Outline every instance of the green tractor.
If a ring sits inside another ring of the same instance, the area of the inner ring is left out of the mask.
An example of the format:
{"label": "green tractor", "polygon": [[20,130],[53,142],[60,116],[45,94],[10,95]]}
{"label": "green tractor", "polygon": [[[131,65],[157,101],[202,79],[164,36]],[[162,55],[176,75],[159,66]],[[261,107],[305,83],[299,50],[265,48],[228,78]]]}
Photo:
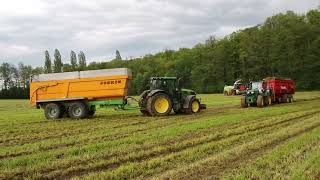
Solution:
{"label": "green tractor", "polygon": [[250,105],[251,106],[257,106],[261,108],[265,106],[271,105],[272,101],[272,93],[271,89],[267,88],[267,83],[264,81],[258,81],[254,82],[250,82],[249,84],[246,92],[241,99],[241,106],[242,108],[246,108]]}
{"label": "green tractor", "polygon": [[150,80],[150,88],[141,94],[139,102],[140,110],[144,115],[155,116],[162,116],[169,115],[172,110],[176,113],[184,113],[191,114],[200,112],[201,109],[205,109],[207,105],[201,104],[200,100],[196,96],[196,92],[192,90],[185,89],[181,89],[180,84],[180,80],[175,77],[151,77]]}

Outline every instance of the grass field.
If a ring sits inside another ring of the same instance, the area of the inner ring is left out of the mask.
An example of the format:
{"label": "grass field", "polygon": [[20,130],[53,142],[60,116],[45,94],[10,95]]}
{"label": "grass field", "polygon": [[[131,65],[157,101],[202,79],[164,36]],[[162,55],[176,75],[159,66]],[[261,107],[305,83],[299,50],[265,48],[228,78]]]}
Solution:
{"label": "grass field", "polygon": [[76,120],[66,119],[54,121],[44,119],[43,111],[29,108],[28,101],[20,100],[0,100],[0,179],[20,179],[24,177],[32,179],[66,179],[70,178],[81,179],[105,178],[110,179],[136,178],[141,179],[186,179],[213,178],[235,179],[259,178],[266,179],[274,178],[281,179],[320,179],[320,92],[300,92],[295,95],[295,102],[291,104],[276,104],[270,107],[261,109],[253,107],[246,109],[239,108],[240,96],[228,97],[219,94],[209,95],[201,95],[202,101],[207,104],[207,110],[195,115],[174,115],[166,117],[144,117],[137,111],[119,111],[99,109],[94,119]]}

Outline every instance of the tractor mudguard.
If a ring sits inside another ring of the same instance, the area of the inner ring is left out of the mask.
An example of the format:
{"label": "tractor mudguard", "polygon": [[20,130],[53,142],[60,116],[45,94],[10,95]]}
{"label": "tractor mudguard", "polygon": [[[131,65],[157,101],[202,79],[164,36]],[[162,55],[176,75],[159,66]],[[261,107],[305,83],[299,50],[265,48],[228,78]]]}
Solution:
{"label": "tractor mudguard", "polygon": [[191,104],[189,102],[194,98],[196,98],[196,95],[188,95],[185,99],[183,105],[183,107],[184,109],[189,108],[189,104]]}
{"label": "tractor mudguard", "polygon": [[147,102],[146,101],[147,97],[146,99],[147,96],[150,91],[151,90],[146,90],[142,92],[139,99],[138,103],[141,108],[145,108]]}
{"label": "tractor mudguard", "polygon": [[147,96],[148,98],[159,92],[164,92],[165,94],[165,91],[163,90],[151,90],[148,94]]}
{"label": "tractor mudguard", "polygon": [[140,98],[145,98],[150,91],[151,90],[146,90],[144,91],[140,94]]}

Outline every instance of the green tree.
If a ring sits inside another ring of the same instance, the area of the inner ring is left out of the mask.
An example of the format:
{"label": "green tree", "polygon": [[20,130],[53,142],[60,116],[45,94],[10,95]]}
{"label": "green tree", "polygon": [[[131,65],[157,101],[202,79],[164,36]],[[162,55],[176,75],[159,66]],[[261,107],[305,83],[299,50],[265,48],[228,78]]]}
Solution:
{"label": "green tree", "polygon": [[63,64],[63,72],[71,72],[75,70],[73,68],[72,65],[68,64]]}
{"label": "green tree", "polygon": [[32,66],[28,65],[24,65],[21,61],[18,65],[18,71],[19,75],[18,76],[20,80],[20,83],[21,87],[26,88],[27,88],[28,85],[31,77],[33,76],[33,71]]}
{"label": "green tree", "polygon": [[134,82],[135,92],[133,93],[138,94],[142,93],[145,89],[144,84],[145,86],[145,81],[144,76],[140,73],[138,73],[134,79]]}
{"label": "green tree", "polygon": [[2,63],[2,65],[0,67],[0,78],[2,79],[3,83],[3,89],[8,89],[14,85],[14,79],[16,71],[15,70],[14,66],[10,64],[5,62],[6,63]]}
{"label": "green tree", "polygon": [[120,54],[119,50],[116,50],[116,55],[115,60],[122,60],[122,58]]}
{"label": "green tree", "polygon": [[52,73],[52,65],[50,55],[48,51],[46,49],[45,54],[45,61],[44,72],[47,73]]}
{"label": "green tree", "polygon": [[58,49],[55,49],[54,56],[54,71],[55,73],[59,73],[62,72],[63,65],[62,62],[61,55]]}
{"label": "green tree", "polygon": [[79,66],[79,70],[85,70],[86,68],[86,59],[85,55],[81,50],[79,54],[78,53]]}
{"label": "green tree", "polygon": [[73,51],[71,51],[70,56],[71,70],[72,71],[76,71],[77,69],[77,65],[78,67],[77,62],[77,57],[75,52]]}

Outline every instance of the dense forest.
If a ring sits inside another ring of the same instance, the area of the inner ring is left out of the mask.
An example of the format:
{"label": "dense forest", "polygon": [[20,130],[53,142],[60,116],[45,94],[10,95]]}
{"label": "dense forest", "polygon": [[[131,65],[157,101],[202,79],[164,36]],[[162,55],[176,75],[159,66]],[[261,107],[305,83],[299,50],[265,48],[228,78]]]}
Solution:
{"label": "dense forest", "polygon": [[274,76],[287,77],[295,80],[298,90],[313,90],[320,89],[320,10],[312,10],[302,16],[291,11],[275,15],[269,18],[262,24],[235,32],[223,38],[210,37],[204,43],[200,43],[191,48],[182,48],[178,50],[167,50],[154,54],[145,55],[145,57],[122,60],[120,52],[116,50],[116,56],[112,61],[98,62],[93,62],[87,65],[83,51],[78,54],[78,61],[76,54],[72,51],[70,55],[70,63],[63,64],[58,49],[54,54],[54,62],[52,65],[49,53],[45,51],[45,64],[44,68],[34,68],[20,64],[18,68],[7,63],[3,63],[0,68],[1,79],[3,83],[0,98],[18,98],[18,92],[27,90],[29,77],[38,73],[64,72],[78,70],[87,70],[126,67],[132,69],[134,78],[133,79],[130,94],[138,94],[145,89],[151,76],[176,76],[182,78],[184,87],[194,89],[200,93],[214,93],[221,92],[225,84],[231,84],[238,79],[242,79],[246,81],[263,79],[265,77]]}

